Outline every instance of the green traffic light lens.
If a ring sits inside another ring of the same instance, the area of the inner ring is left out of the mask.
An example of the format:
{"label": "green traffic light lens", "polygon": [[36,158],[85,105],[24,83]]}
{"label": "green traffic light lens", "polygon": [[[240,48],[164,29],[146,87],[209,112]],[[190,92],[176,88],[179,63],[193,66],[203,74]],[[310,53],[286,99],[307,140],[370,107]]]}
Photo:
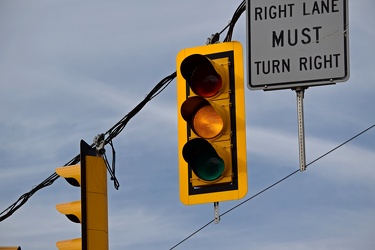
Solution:
{"label": "green traffic light lens", "polygon": [[194,172],[199,178],[204,180],[207,181],[213,181],[219,178],[222,174],[224,170],[224,164],[223,160],[219,157],[215,156],[202,156],[201,159],[198,159],[199,163],[194,166],[192,168]]}
{"label": "green traffic light lens", "polygon": [[195,138],[186,143],[182,151],[183,156],[185,160],[190,166],[192,170],[196,175],[199,178],[206,181],[213,181],[221,177],[225,169],[225,165],[223,159],[218,155],[216,151],[211,144],[207,141],[203,139],[199,138]]}

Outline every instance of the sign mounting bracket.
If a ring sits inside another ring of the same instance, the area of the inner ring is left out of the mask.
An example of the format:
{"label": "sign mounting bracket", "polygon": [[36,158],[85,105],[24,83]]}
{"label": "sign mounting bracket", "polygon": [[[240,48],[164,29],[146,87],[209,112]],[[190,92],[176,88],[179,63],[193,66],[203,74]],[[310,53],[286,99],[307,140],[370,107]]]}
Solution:
{"label": "sign mounting bracket", "polygon": [[220,221],[219,206],[219,202],[214,202],[214,220],[215,224],[218,224]]}

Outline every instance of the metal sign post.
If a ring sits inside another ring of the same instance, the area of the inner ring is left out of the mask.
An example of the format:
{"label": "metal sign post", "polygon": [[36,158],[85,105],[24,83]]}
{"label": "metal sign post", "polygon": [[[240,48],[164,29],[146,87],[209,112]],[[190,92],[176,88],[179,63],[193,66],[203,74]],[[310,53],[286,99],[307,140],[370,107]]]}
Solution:
{"label": "metal sign post", "polygon": [[347,81],[349,77],[349,39],[348,0],[246,0],[247,48],[247,59],[248,87],[252,90],[270,90],[291,89],[296,91],[297,99],[297,111],[300,171],[304,171],[306,167],[304,122],[303,105],[304,92],[308,87],[324,85]]}
{"label": "metal sign post", "polygon": [[306,163],[305,146],[305,142],[304,123],[303,102],[304,96],[304,92],[306,88],[300,87],[295,89],[297,97],[297,111],[298,131],[299,151],[300,170],[301,172],[305,170],[306,168]]}

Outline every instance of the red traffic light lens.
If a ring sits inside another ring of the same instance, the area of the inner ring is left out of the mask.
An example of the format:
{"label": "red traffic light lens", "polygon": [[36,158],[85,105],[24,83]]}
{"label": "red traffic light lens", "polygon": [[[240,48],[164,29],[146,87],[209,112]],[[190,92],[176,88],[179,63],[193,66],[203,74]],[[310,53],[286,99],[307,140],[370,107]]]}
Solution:
{"label": "red traffic light lens", "polygon": [[190,85],[193,92],[200,96],[207,98],[215,95],[220,91],[222,84],[222,80],[220,75],[213,69],[212,65],[208,63],[205,63],[196,68],[191,77]]}
{"label": "red traffic light lens", "polygon": [[223,160],[217,153],[213,146],[207,141],[198,137],[187,142],[184,146],[182,152],[183,156],[185,160],[189,165],[197,177],[203,180],[208,181],[213,181],[220,178],[222,176],[225,169],[225,165]]}
{"label": "red traffic light lens", "polygon": [[194,54],[187,57],[182,61],[180,69],[182,75],[187,82],[194,93],[200,96],[207,98],[214,96],[219,92],[222,86],[223,82],[222,78],[216,70],[214,65],[215,63],[205,56],[198,54]]}

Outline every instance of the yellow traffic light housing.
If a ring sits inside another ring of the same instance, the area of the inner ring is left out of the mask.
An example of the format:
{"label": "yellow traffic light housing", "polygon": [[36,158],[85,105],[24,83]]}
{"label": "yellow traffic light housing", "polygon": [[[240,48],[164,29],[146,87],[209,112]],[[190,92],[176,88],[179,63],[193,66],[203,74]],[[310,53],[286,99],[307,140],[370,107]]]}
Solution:
{"label": "yellow traffic light housing", "polygon": [[90,250],[108,249],[108,219],[107,196],[107,178],[106,165],[103,158],[96,155],[96,150],[91,147],[85,142],[81,140],[80,149],[80,154],[81,160],[80,164],[57,168],[56,173],[67,180],[72,186],[81,186],[81,200],[61,204],[57,204],[56,208],[60,213],[64,214],[72,221],[76,223],[81,223],[81,238],[77,238],[68,240],[60,241],[56,243],[57,248],[61,250],[75,249]]}
{"label": "yellow traffic light housing", "polygon": [[244,101],[243,56],[242,47],[239,42],[227,42],[218,44],[189,48],[180,51],[177,56],[177,91],[178,115],[178,136],[179,168],[180,200],[186,205],[224,201],[244,198],[247,192],[246,140],[245,112]]}

